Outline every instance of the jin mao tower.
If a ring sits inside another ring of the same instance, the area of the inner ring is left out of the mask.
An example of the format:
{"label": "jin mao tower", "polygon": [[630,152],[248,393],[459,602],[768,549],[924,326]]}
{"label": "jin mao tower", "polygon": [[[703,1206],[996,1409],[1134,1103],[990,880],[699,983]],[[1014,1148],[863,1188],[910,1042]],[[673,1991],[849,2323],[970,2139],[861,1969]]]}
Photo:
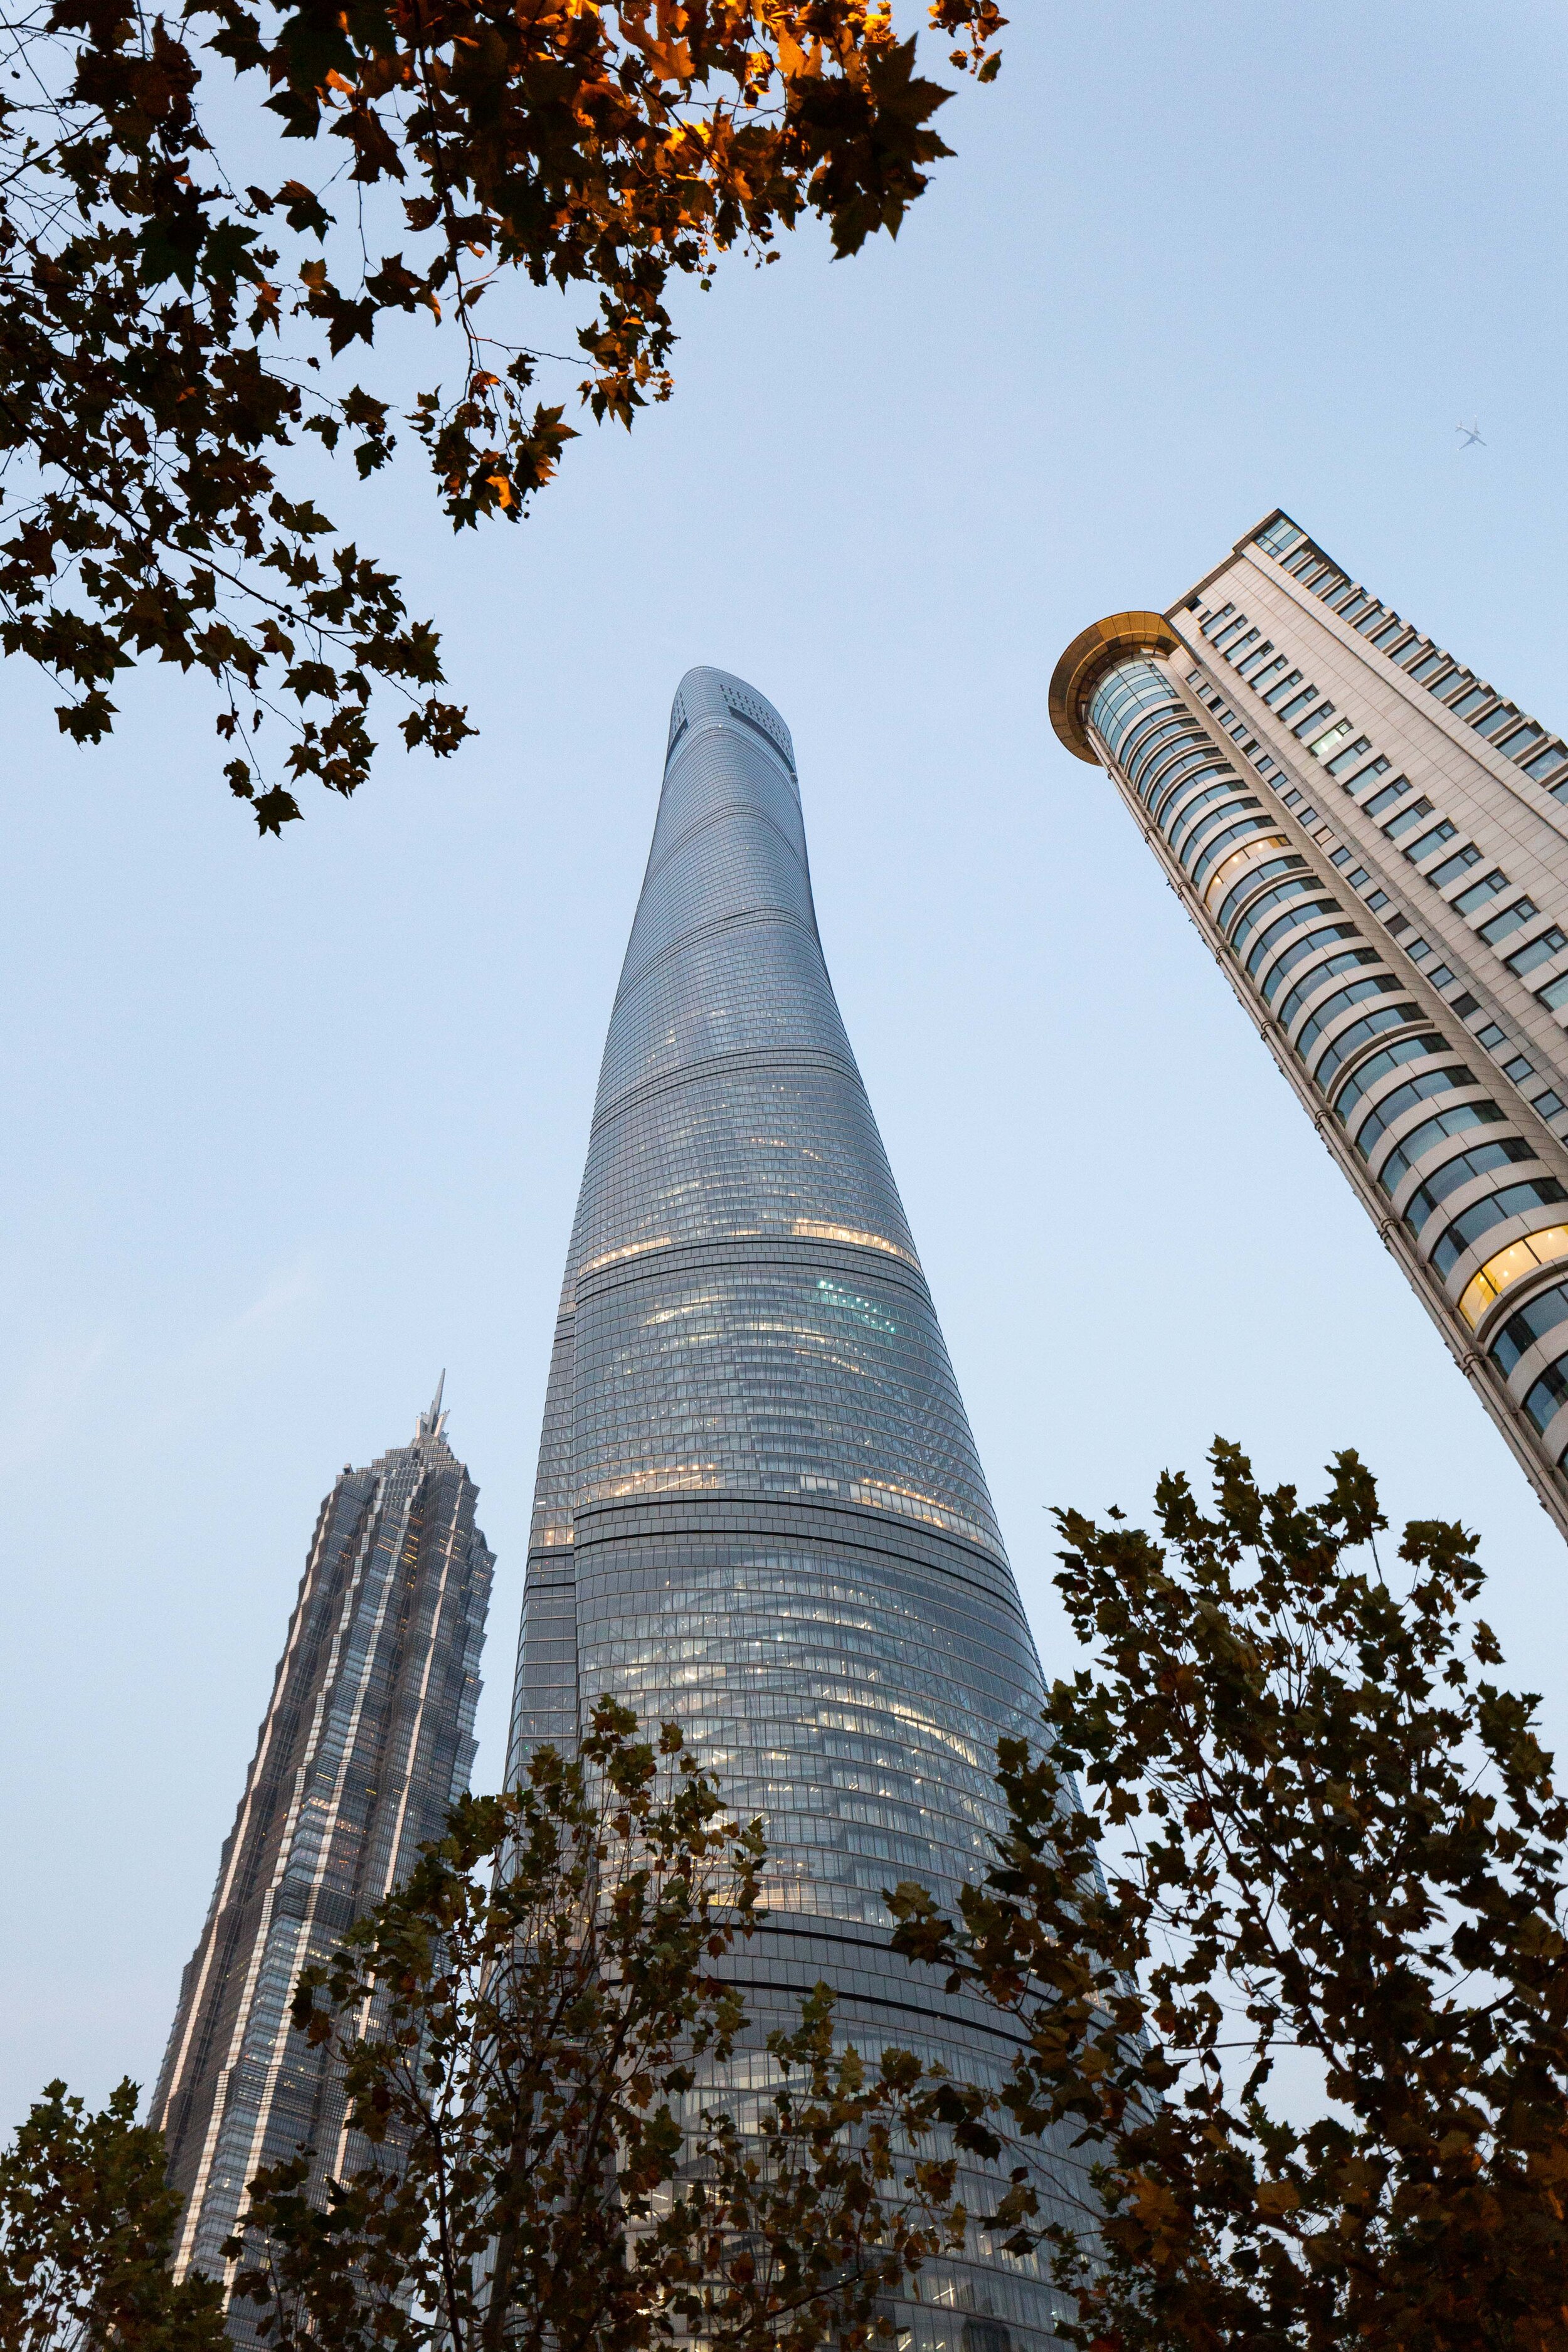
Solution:
{"label": "jin mao tower", "polygon": [[[699,667],[676,693],[652,846],[613,1011],[557,1325],[535,1497],[509,1769],[515,1778],[539,1741],[572,1742],[584,1707],[607,1691],[650,1722],[679,1720],[740,1816],[765,1815],[771,1853],[768,1926],[731,1961],[762,2036],[821,1978],[838,1990],[840,2022],[863,2050],[897,2040],[969,2074],[994,2074],[1008,2054],[986,2015],[890,1955],[881,1889],[913,1875],[945,1895],[984,1868],[998,1816],[993,1776],[997,1736],[1037,1730],[1041,1675],[920,1261],[834,996],[818,939],[791,733],[772,704],[734,676]],[[1009,2262],[978,2240],[967,2259],[934,2268],[897,2317],[919,2352],[1007,2352],[1050,2329],[1053,2301],[1031,2264]]]}
{"label": "jin mao tower", "polygon": [[1568,744],[1352,575],[1288,516],[1275,509],[1167,613],[1123,612],[1084,630],[1061,656],[1049,688],[1052,724],[1075,757],[1103,767],[1275,1058],[1560,1530],[1568,1526]]}
{"label": "jin mao tower", "polygon": [[[447,1442],[440,1388],[412,1440],[361,1469],[346,1467],[322,1505],[274,1685],[201,1938],[183,1977],[179,2003],[151,2115],[166,2134],[171,2183],[186,2200],[174,2267],[225,2276],[223,2252],[257,2169],[312,2147],[319,2177],[342,2174],[346,2151],[342,2095],[323,2056],[290,2027],[289,2003],[302,1967],[328,1954],[347,1927],[407,1875],[421,1843],[442,1835],[449,1806],[466,1788],[476,1748],[472,1731],[493,1559],[473,1520],[478,1489]],[[228,2326],[237,2342],[254,2340],[244,2306],[235,2307]]]}

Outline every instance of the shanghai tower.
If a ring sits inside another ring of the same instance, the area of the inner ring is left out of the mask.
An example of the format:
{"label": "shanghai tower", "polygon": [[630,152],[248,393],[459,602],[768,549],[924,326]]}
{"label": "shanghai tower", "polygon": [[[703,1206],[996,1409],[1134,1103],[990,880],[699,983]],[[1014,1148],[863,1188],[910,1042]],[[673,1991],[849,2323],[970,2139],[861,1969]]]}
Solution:
{"label": "shanghai tower", "polygon": [[[608,1032],[558,1321],[544,1415],[518,1664],[508,1778],[518,1779],[536,1744],[573,1742],[583,1708],[610,1692],[648,1723],[679,1721],[737,1815],[765,1817],[768,1924],[727,1963],[746,1995],[759,2040],[820,1979],[836,1989],[841,2029],[864,2051],[893,2041],[973,2079],[994,2079],[1010,2053],[993,2019],[890,1953],[882,1889],[913,1876],[944,1898],[984,1868],[998,1815],[994,1777],[998,1736],[1037,1732],[1041,1675],[926,1282],[827,975],[816,920],[791,735],[773,706],[738,678],[707,667],[689,672],[675,697],[654,837]],[[1009,2352],[1049,2337],[1055,2300],[1033,2264],[999,2256],[978,2236],[964,2259],[931,2265],[896,2323],[910,2352]]]}

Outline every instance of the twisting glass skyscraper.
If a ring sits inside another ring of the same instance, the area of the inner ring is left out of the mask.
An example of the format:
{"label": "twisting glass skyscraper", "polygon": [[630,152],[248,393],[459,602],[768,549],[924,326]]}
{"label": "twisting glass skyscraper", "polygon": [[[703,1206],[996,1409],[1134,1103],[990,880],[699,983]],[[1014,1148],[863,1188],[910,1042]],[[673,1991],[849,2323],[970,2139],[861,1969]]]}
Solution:
{"label": "twisting glass skyscraper", "polygon": [[[542,1740],[571,1742],[584,1705],[612,1691],[647,1721],[679,1719],[741,1815],[764,1814],[772,1850],[770,1924],[733,1963],[763,2026],[777,2022],[820,1978],[837,1988],[842,2022],[862,2048],[896,2039],[977,2076],[1005,2060],[994,2022],[889,1953],[881,1889],[913,1875],[945,1895],[984,1867],[997,1811],[993,1777],[997,1736],[1037,1729],[1041,1677],[929,1291],[833,993],[817,934],[791,736],[773,706],[738,678],[700,667],[677,691],[653,844],[610,1025],[561,1306],[545,1415],[521,1641],[510,1771]],[[1052,2300],[1029,2266],[996,2258],[979,2242],[899,2313],[921,2352],[1002,2352],[1049,2327]]]}
{"label": "twisting glass skyscraper", "polygon": [[[424,1842],[442,1835],[450,1804],[467,1787],[476,1748],[472,1732],[493,1559],[474,1520],[478,1488],[447,1443],[440,1389],[409,1445],[392,1449],[365,1468],[346,1467],[323,1503],[266,1715],[201,1937],[187,1969],[151,2116],[167,2136],[170,2182],[186,2200],[174,2267],[225,2275],[224,2253],[256,2171],[312,2147],[318,2183],[363,2154],[348,2145],[342,2090],[323,2054],[290,2028],[289,2002],[301,1969],[331,1951],[351,1922],[404,1879]],[[254,2343],[251,2305],[231,2311],[230,2335]]]}

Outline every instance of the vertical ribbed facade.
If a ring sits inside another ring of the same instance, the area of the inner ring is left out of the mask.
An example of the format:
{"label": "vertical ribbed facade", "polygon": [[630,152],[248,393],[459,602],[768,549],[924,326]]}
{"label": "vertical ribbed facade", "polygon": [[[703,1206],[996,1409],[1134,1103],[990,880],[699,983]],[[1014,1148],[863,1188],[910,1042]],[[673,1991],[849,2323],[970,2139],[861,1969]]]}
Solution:
{"label": "vertical ribbed facade", "polygon": [[[166,2136],[171,2183],[186,2200],[175,2267],[224,2275],[223,2243],[233,2232],[256,2169],[313,2148],[320,2177],[342,2171],[347,2151],[341,2092],[323,2057],[289,2027],[289,2001],[302,1967],[330,1952],[346,1927],[405,1876],[422,1843],[442,1835],[449,1805],[468,1786],[493,1559],[473,1520],[478,1489],[447,1443],[439,1391],[410,1445],[391,1450],[364,1469],[345,1468],[322,1506],[272,1692],[202,1936],[182,1980],[179,2005],[151,2113]],[[242,2308],[230,2315],[231,2334],[251,2340]]]}
{"label": "vertical ribbed facade", "polygon": [[[571,1741],[583,1706],[610,1691],[650,1721],[679,1719],[741,1815],[765,1815],[772,1854],[769,1927],[734,1960],[763,2035],[819,1978],[838,1989],[844,2029],[863,2047],[900,2040],[972,2075],[996,2073],[1006,2053],[986,2015],[915,1976],[888,1952],[882,1889],[914,1875],[946,1895],[987,1862],[997,1736],[1038,1730],[1040,1674],[925,1279],[833,993],[817,934],[791,735],[773,706],[738,678],[702,667],[677,692],[653,842],[608,1034],[553,1349],[531,1532],[509,1773],[540,1740]],[[977,2240],[970,2260],[942,2267],[899,2316],[923,2352],[1003,2352],[1049,2327],[1052,2302],[1031,2266],[992,2258]]]}
{"label": "vertical ribbed facade", "polygon": [[1348,573],[1278,509],[1168,614],[1123,613],[1084,631],[1061,657],[1050,688],[1052,722],[1076,757],[1102,764],[1297,1094],[1558,1527],[1568,1534],[1568,747]]}

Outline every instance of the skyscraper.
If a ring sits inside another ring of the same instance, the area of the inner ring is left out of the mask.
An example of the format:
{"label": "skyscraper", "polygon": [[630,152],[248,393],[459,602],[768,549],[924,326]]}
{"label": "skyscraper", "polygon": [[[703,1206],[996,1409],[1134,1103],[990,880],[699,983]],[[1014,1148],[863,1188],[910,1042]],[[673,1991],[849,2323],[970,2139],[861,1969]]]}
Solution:
{"label": "skyscraper", "polygon": [[[921,1265],[830,985],[815,919],[792,737],[773,707],[735,677],[699,667],[677,691],[651,850],[609,1028],[548,1384],[519,1659],[510,1774],[539,1741],[571,1742],[583,1707],[613,1692],[648,1723],[680,1721],[740,1816],[765,1815],[772,1854],[768,1926],[731,1961],[763,2032],[796,2015],[800,1993],[822,1979],[838,1989],[841,2023],[862,2049],[898,2040],[970,2074],[998,2070],[1008,2047],[984,2015],[889,1954],[881,1889],[917,1875],[944,1895],[986,1864],[997,1736],[1037,1730],[1040,1673]],[[921,2352],[1005,2352],[1049,2329],[1053,2302],[1032,2269],[975,2244],[973,2257],[928,2274],[922,2304],[900,2309]]]}
{"label": "skyscraper", "polygon": [[1104,766],[1227,978],[1560,1529],[1568,1533],[1568,747],[1340,567],[1287,516],[1276,509],[1168,613],[1123,612],[1084,631],[1061,656],[1049,688],[1052,724],[1075,757]]}
{"label": "skyscraper", "polygon": [[[151,2116],[166,2132],[171,2182],[186,2199],[175,2266],[223,2276],[222,2243],[233,2231],[255,2171],[313,2147],[320,2174],[342,2172],[345,2150],[342,2098],[322,2055],[290,2029],[289,2001],[301,1968],[330,1952],[344,1929],[408,1873],[421,1843],[442,1834],[449,1805],[466,1788],[476,1748],[472,1730],[493,1559],[473,1520],[478,1489],[447,1442],[440,1386],[410,1445],[391,1450],[364,1469],[346,1467],[322,1505],[271,1696],[203,1933],[186,1971]],[[229,2318],[236,2340],[252,2340],[243,2306]]]}

